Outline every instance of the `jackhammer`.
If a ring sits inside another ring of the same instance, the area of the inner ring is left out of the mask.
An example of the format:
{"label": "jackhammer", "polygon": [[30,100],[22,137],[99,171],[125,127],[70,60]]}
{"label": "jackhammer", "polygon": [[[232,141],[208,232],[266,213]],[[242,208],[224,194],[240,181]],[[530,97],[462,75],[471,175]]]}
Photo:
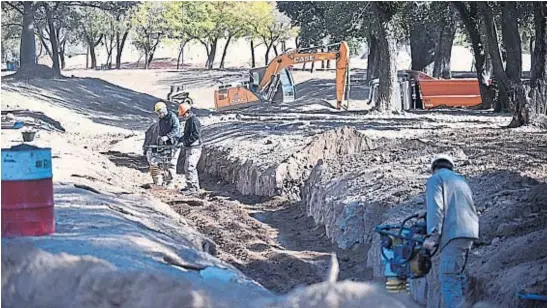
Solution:
{"label": "jackhammer", "polygon": [[[432,265],[431,259],[438,249],[436,247],[433,252],[423,247],[427,232],[427,226],[425,217],[418,214],[415,214],[404,219],[401,224],[391,225],[379,225],[375,227],[375,232],[379,233],[381,237],[381,250],[382,262],[384,266],[384,275],[386,278],[386,289],[390,292],[400,292],[409,291],[408,284],[408,280],[424,277],[429,273]],[[414,219],[414,224],[406,226],[406,223]]]}
{"label": "jackhammer", "polygon": [[152,177],[154,184],[160,186],[166,186],[168,182],[173,181],[168,171],[169,169],[170,163],[174,156],[176,152],[178,145],[164,144],[158,141],[157,145],[150,145],[146,146],[147,150],[146,152],[147,160],[149,164],[150,174]]}

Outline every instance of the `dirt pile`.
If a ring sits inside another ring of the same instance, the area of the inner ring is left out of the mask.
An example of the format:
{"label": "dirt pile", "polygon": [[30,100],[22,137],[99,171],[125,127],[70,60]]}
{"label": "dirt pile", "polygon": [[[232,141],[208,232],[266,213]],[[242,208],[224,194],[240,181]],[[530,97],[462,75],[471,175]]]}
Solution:
{"label": "dirt pile", "polygon": [[[334,158],[343,155],[357,153],[372,147],[372,141],[359,133],[355,128],[342,127],[318,134],[311,137],[299,136],[292,140],[277,140],[271,137],[255,146],[256,153],[252,157],[247,153],[241,156],[237,155],[237,151],[230,147],[214,144],[206,146],[199,166],[200,172],[219,178],[236,186],[239,192],[245,195],[272,196],[283,195],[295,200],[300,199],[300,187],[307,178],[317,161],[324,158]],[[278,153],[272,153],[277,150],[276,144],[285,147]],[[265,144],[267,148],[262,151],[257,149]]]}
{"label": "dirt pile", "polygon": [[357,152],[352,155],[340,156],[336,158],[322,160],[315,166],[302,190],[303,201],[306,206],[308,214],[313,217],[317,223],[325,225],[327,235],[342,248],[349,248],[358,243],[369,243],[372,238],[374,226],[382,219],[382,215],[389,209],[403,202],[420,193],[424,179],[423,173],[427,167],[427,162],[432,154],[440,152],[451,153],[456,159],[461,160],[466,158],[465,154],[457,148],[444,147],[427,140],[409,139],[393,139],[381,138],[374,141],[375,146],[364,151]]}
{"label": "dirt pile", "polygon": [[[525,129],[518,131],[493,130],[485,132],[468,129],[447,133],[436,133],[430,137],[435,139],[436,146],[457,145],[467,159],[456,161],[457,171],[466,176],[474,193],[474,200],[480,213],[480,239],[473,251],[468,268],[474,287],[470,289],[472,301],[488,299],[503,307],[520,306],[524,303],[515,304],[515,294],[522,288],[528,287],[534,289],[539,286],[537,278],[542,278],[545,266],[545,254],[540,250],[527,247],[533,243],[545,242],[545,230],[546,214],[537,203],[541,204],[544,197],[537,191],[543,191],[544,184],[547,180],[547,167],[542,163],[547,157],[542,145],[547,142],[545,134]],[[377,221],[384,223],[400,222],[402,218],[424,207],[422,191],[427,175],[427,165],[422,163],[417,165],[407,164],[407,171],[418,187],[413,197],[408,197],[383,213]],[[416,300],[433,308],[440,303],[438,275],[435,268],[426,279],[414,281],[411,285]],[[374,234],[367,264],[374,269],[375,276],[380,277],[382,269],[379,250],[379,237]],[[392,195],[396,195],[399,188],[395,187],[387,191]],[[520,250],[530,252],[523,255],[516,252]],[[384,197],[383,204],[387,205],[389,199]],[[498,261],[492,261],[494,252]]]}
{"label": "dirt pile", "polygon": [[34,66],[29,66],[23,67],[18,69],[17,72],[5,78],[10,79],[18,80],[41,79],[54,79],[55,75],[52,68],[48,66],[39,64]]}
{"label": "dirt pile", "polygon": [[66,254],[51,254],[30,246],[18,246],[2,245],[2,304],[11,307],[167,307],[268,307],[272,308],[291,307],[361,307],[365,304],[376,307],[394,307],[411,308],[415,305],[390,296],[374,285],[349,282],[317,284],[307,288],[298,289],[283,297],[275,297],[251,292],[245,289],[224,285],[222,289],[204,288],[191,279],[180,279],[176,280],[154,272],[128,271],[120,271],[108,263],[92,257],[73,256]]}

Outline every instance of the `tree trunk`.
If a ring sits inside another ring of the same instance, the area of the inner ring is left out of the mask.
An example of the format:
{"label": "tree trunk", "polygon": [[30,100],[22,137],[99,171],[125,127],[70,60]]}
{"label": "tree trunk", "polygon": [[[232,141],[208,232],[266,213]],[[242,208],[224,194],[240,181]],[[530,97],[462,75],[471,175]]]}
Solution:
{"label": "tree trunk", "polygon": [[228,47],[233,36],[231,35],[229,35],[226,42],[222,55],[221,62],[219,67],[220,69],[224,69],[225,63],[225,58],[227,53]]}
{"label": "tree trunk", "polygon": [[501,2],[502,7],[502,35],[503,43],[506,49],[507,58],[505,71],[509,79],[515,82],[520,82],[522,73],[522,52],[521,41],[517,21],[517,16],[514,15],[516,8],[515,2]]}
{"label": "tree trunk", "polygon": [[89,47],[89,53],[91,61],[91,65],[90,67],[91,69],[95,69],[97,65],[96,55],[95,50],[94,43],[92,40],[92,38],[86,37]]}
{"label": "tree trunk", "polygon": [[150,54],[148,50],[145,50],[144,65],[145,70],[148,70],[149,69],[149,65],[151,63],[148,61],[149,57],[149,53]]}
{"label": "tree trunk", "polygon": [[277,45],[273,45],[273,47],[274,53],[276,57],[279,56],[278,50],[277,49]]}
{"label": "tree trunk", "polygon": [[483,76],[490,76],[487,66],[487,59],[480,34],[480,26],[478,23],[481,18],[478,13],[477,8],[477,2],[468,2],[469,10],[466,6],[466,3],[458,1],[456,2],[452,2],[452,4],[459,13],[461,19],[464,24],[470,38],[474,55],[475,67],[479,84],[482,102],[480,107],[484,109],[488,109],[492,107],[495,94],[495,88],[492,86],[487,84]]}
{"label": "tree trunk", "polygon": [[255,53],[254,43],[252,39],[250,40],[251,56],[251,67],[254,68],[255,68],[256,64]]}
{"label": "tree trunk", "polygon": [[[321,62],[321,69],[325,69],[325,62],[323,59]],[[325,49],[323,48],[321,48],[321,52],[325,52]]]}
{"label": "tree trunk", "polygon": [[61,68],[62,69],[64,70],[66,66],[65,55],[65,47],[66,41],[63,41],[60,46],[59,53]]}
{"label": "tree trunk", "polygon": [[374,2],[373,3],[373,9],[376,14],[374,22],[378,34],[377,38],[379,82],[378,93],[378,100],[376,105],[376,109],[381,112],[386,112],[394,110],[394,101],[398,96],[395,91],[397,82],[396,55],[396,43],[395,39],[392,35],[392,31],[388,22],[388,18],[384,15],[387,13]]}
{"label": "tree trunk", "polygon": [[411,27],[410,34],[411,63],[411,69],[418,71],[425,71],[426,67],[434,61],[434,47],[435,45],[432,39],[430,38],[428,33],[432,29],[427,29],[423,26],[418,23]]}
{"label": "tree trunk", "polygon": [[89,67],[89,45],[86,50],[86,69],[90,68]]}
{"label": "tree trunk", "polygon": [[180,69],[181,64],[183,67],[184,63],[184,48],[186,44],[186,41],[182,42],[181,43],[179,49],[179,53],[177,59],[177,69]]}
{"label": "tree trunk", "polygon": [[367,59],[367,81],[370,81],[378,77],[378,44],[378,40],[375,36],[371,36],[369,40],[369,53]]}
{"label": "tree trunk", "polygon": [[[491,9],[486,2],[479,2],[480,12],[481,10],[484,22],[485,35],[487,39],[486,47],[492,60],[494,74],[498,83],[499,95],[493,112],[504,112],[508,110],[510,106],[510,98],[509,96],[513,89],[510,81],[504,70],[503,63],[500,53],[499,44],[497,37],[497,31],[496,31]],[[518,35],[518,27],[517,30],[517,34],[519,45],[520,47],[520,38]],[[515,27],[516,25],[516,18],[515,20]]]}
{"label": "tree trunk", "polygon": [[451,54],[453,43],[455,37],[456,31],[456,24],[453,18],[441,22],[441,29],[438,42],[437,41],[435,52],[435,57],[433,73],[433,77],[439,78],[450,79],[451,77]]}
{"label": "tree trunk", "polygon": [[23,6],[23,24],[20,43],[20,68],[25,68],[30,67],[36,65],[36,50],[34,30],[34,15],[36,8],[33,2],[22,2]]}
{"label": "tree trunk", "polygon": [[52,57],[53,67],[52,67],[54,75],[57,77],[61,76],[61,72],[59,52],[59,48],[57,40],[57,36],[53,19],[53,15],[51,9],[48,4],[44,3],[43,6],[46,14],[46,18],[48,27],[50,33],[50,37]]}
{"label": "tree trunk", "polygon": [[[534,99],[539,99],[541,104],[547,104],[544,97],[534,95],[539,90],[544,91],[543,87],[540,87],[540,84],[545,85],[545,77],[547,49],[547,3],[543,2],[534,2],[534,11],[535,45],[532,57],[531,76],[530,83],[531,91],[530,96]],[[518,102],[511,122],[508,127],[512,128],[530,124],[530,119],[532,115],[532,112],[526,100]]]}
{"label": "tree trunk", "polygon": [[210,70],[213,69],[214,61],[216,56],[216,52],[218,39],[215,38],[207,49],[207,56],[208,56],[206,64],[206,68]]}
{"label": "tree trunk", "polygon": [[122,54],[127,37],[128,37],[129,31],[125,31],[123,35],[122,36],[121,41],[119,38],[119,33],[117,33],[116,46],[117,53],[116,56],[116,69],[120,69],[121,67],[121,60]]}
{"label": "tree trunk", "polygon": [[267,47],[265,54],[265,66],[267,66],[269,62],[269,54],[272,47],[273,43],[268,44],[270,45],[266,44],[266,49]]}

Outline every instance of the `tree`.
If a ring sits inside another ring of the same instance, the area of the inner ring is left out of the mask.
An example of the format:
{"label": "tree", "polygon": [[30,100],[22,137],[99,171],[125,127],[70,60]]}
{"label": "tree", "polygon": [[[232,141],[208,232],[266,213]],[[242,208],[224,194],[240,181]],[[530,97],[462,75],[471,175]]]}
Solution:
{"label": "tree", "polygon": [[249,23],[255,36],[261,39],[263,44],[266,46],[265,59],[265,65],[269,64],[269,55],[272,48],[280,39],[286,38],[287,34],[293,32],[293,27],[291,27],[291,23],[289,18],[277,10],[274,5],[268,2],[266,2],[259,7],[257,6],[253,13],[254,13]]}
{"label": "tree", "polygon": [[19,47],[21,31],[22,27],[22,15],[17,11],[4,2],[1,3],[2,12],[1,23],[2,23],[1,44],[1,54],[2,62],[12,61],[16,58],[20,58],[19,51]]}
{"label": "tree", "polygon": [[103,13],[100,17],[101,23],[103,26],[102,36],[103,42],[104,47],[105,45],[106,57],[105,63],[110,69],[112,65],[112,56],[115,45],[116,34],[120,32],[117,29],[117,22],[116,18],[109,13]]}
{"label": "tree", "polygon": [[[530,86],[530,98],[533,99],[539,100],[541,104],[547,105],[547,101],[542,93],[545,93],[546,80],[546,76],[545,72],[546,68],[547,46],[547,4],[544,2],[533,2],[533,15],[535,35],[535,41],[532,58]],[[527,100],[519,100],[517,105],[511,122],[508,127],[512,128],[530,124],[531,116],[533,115]]]}
{"label": "tree", "polygon": [[179,53],[177,59],[177,69],[179,69],[181,64],[184,65],[184,49],[187,43],[192,39],[189,34],[189,29],[192,23],[191,17],[194,4],[193,2],[170,2],[167,9],[166,16],[169,26],[170,31],[169,34],[169,38],[178,41],[179,49]]}
{"label": "tree", "polygon": [[96,48],[101,42],[103,37],[104,27],[101,16],[103,12],[100,9],[91,7],[82,7],[77,9],[78,18],[80,21],[79,34],[84,40],[88,48],[89,55],[91,60],[90,68],[93,69],[97,67]]}
{"label": "tree", "polygon": [[133,1],[117,1],[112,3],[107,8],[115,19],[115,34],[116,56],[116,69],[121,69],[121,60],[124,47],[132,26],[131,22],[133,14],[135,13],[136,9],[138,3]]}
{"label": "tree", "polygon": [[435,47],[435,53],[433,73],[433,77],[439,77],[447,79],[451,79],[451,54],[457,29],[457,25],[455,13],[451,8],[449,3],[445,2],[435,2],[431,4],[434,6],[434,12],[436,13],[439,30],[438,38]]}
{"label": "tree", "polygon": [[[67,45],[76,41],[78,36],[76,32],[79,27],[79,17],[74,7],[62,2],[60,3],[43,3],[42,9],[36,11],[35,15],[36,33],[40,39],[42,46],[50,57],[55,66],[55,62],[59,61],[61,70],[66,67],[65,58],[65,52]],[[57,53],[53,53],[53,46],[56,42],[57,48]],[[50,24],[52,24],[54,30],[51,29]],[[49,18],[47,13],[49,11]]]}
{"label": "tree", "polygon": [[169,25],[166,17],[167,7],[165,3],[159,2],[142,2],[139,6],[132,20],[133,28],[133,43],[135,47],[143,52],[145,57],[145,69],[148,69],[153,59],[155,51],[162,39],[166,38],[169,30]]}
{"label": "tree", "polygon": [[479,84],[481,97],[482,101],[481,106],[483,108],[490,108],[493,106],[495,93],[495,88],[488,84],[487,80],[491,76],[491,72],[488,67],[487,52],[484,47],[484,43],[481,37],[481,25],[480,21],[482,17],[480,14],[478,7],[478,2],[470,2],[466,3],[457,1],[451,3],[459,14],[461,20],[465,27],[472,46],[474,57],[475,67]]}
{"label": "tree", "polygon": [[[10,10],[13,12],[19,13],[22,17],[22,23],[20,39],[20,46],[19,50],[20,58],[20,69],[30,69],[37,64],[36,57],[36,44],[35,39],[34,16],[36,11],[41,4],[40,2],[20,1],[13,2],[1,2],[7,6],[2,6],[3,10]],[[4,20],[3,21],[3,25],[5,25]]]}
{"label": "tree", "polygon": [[377,111],[384,112],[389,111],[393,109],[393,101],[398,97],[395,91],[397,82],[396,55],[396,43],[394,33],[393,26],[390,22],[392,18],[396,13],[398,8],[398,3],[388,2],[371,2],[372,9],[376,16],[375,23],[375,31],[377,35],[379,63],[378,65],[379,75],[378,101],[376,107]]}
{"label": "tree", "polygon": [[228,48],[229,45],[232,39],[238,39],[250,33],[250,21],[257,8],[262,3],[258,2],[229,2],[224,15],[224,23],[225,32],[224,36],[226,40],[220,63],[219,68],[223,69],[225,65],[225,60]]}
{"label": "tree", "polygon": [[230,5],[230,2],[196,2],[191,11],[191,26],[188,30],[188,34],[191,38],[200,42],[206,49],[207,59],[205,66],[208,69],[212,69],[214,64],[217,49],[218,41],[224,37],[225,33],[224,14]]}

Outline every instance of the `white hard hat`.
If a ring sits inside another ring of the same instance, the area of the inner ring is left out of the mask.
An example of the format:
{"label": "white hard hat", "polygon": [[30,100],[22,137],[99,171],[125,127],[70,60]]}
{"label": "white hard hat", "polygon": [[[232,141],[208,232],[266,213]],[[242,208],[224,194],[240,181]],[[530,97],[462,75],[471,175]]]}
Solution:
{"label": "white hard hat", "polygon": [[431,161],[430,167],[432,170],[434,166],[438,161],[443,160],[444,160],[450,163],[452,166],[453,167],[455,166],[454,161],[451,156],[444,154],[437,154]]}

